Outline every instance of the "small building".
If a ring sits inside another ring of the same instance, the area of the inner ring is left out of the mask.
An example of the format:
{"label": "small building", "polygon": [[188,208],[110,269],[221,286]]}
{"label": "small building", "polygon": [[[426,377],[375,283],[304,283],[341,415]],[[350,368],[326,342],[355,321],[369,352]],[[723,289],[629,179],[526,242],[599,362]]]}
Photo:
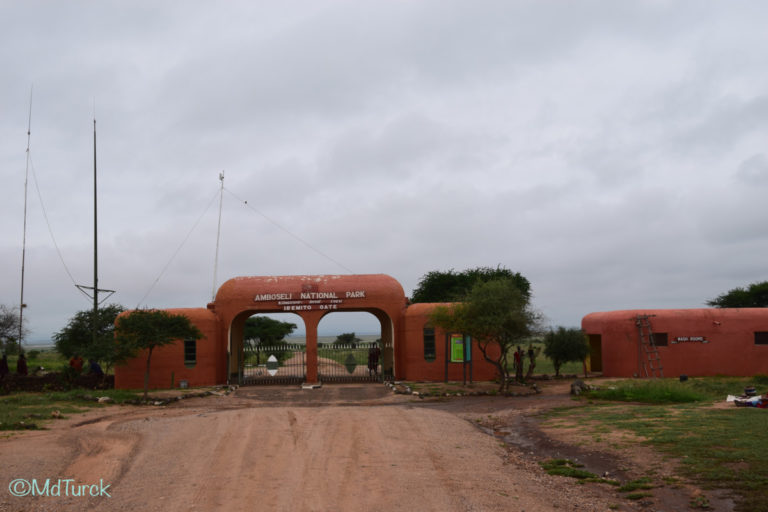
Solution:
{"label": "small building", "polygon": [[[484,360],[476,344],[460,333],[448,333],[430,324],[430,314],[439,304],[409,304],[402,287],[394,278],[383,274],[365,275],[269,276],[236,277],[225,282],[218,290],[215,299],[204,308],[168,309],[172,313],[186,315],[206,336],[199,340],[184,340],[154,349],[151,359],[150,388],[176,387],[181,384],[195,386],[273,381],[289,368],[293,368],[290,379],[313,383],[344,379],[351,380],[370,378],[364,361],[368,347],[336,347],[318,344],[318,324],[328,313],[349,311],[368,312],[378,319],[381,329],[378,372],[393,379],[435,381],[472,379],[491,380],[497,376],[495,368]],[[245,322],[252,314],[293,312],[303,321],[306,334],[306,344],[284,348],[280,368],[269,366],[259,358],[254,366],[244,335]],[[115,369],[115,387],[120,388],[143,388],[146,356],[144,352]]]}
{"label": "small building", "polygon": [[749,376],[768,373],[768,308],[704,308],[689,309],[626,310],[591,313],[582,319],[582,328],[589,339],[591,371],[598,371],[609,377],[658,376],[662,372],[664,377],[729,375],[734,376]]}

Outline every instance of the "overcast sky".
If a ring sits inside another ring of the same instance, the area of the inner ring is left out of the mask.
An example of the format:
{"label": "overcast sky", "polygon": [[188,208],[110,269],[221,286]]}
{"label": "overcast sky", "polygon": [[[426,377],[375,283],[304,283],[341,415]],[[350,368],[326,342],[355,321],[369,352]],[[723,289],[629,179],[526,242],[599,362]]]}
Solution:
{"label": "overcast sky", "polygon": [[[576,325],[589,312],[630,308],[694,308],[730,288],[768,279],[768,2],[644,1],[250,1],[36,1],[0,2],[0,230],[0,304],[19,305],[27,135],[31,86],[32,100],[25,295],[30,340],[46,340],[89,302],[73,285],[93,282],[93,117],[97,118],[99,186],[99,285],[118,292],[109,300],[130,307],[203,307],[212,297],[221,171],[225,173],[217,284],[239,275],[386,273],[399,280],[408,295],[427,271],[503,265],[531,280],[535,306],[555,325]],[[338,314],[320,329],[370,331],[376,320]],[[72,280],[62,264],[44,218],[44,211]]]}

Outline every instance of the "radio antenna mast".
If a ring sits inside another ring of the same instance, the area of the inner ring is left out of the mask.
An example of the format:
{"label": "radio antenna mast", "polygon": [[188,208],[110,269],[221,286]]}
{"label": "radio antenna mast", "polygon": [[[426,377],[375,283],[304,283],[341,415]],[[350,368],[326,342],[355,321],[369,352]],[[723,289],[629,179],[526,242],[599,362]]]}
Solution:
{"label": "radio antenna mast", "polygon": [[27,138],[26,157],[26,165],[24,185],[24,205],[23,228],[22,260],[21,265],[21,278],[19,316],[18,346],[20,354],[22,349],[23,327],[23,313],[26,306],[24,302],[25,266],[26,238],[27,216],[28,177],[29,173],[30,159],[31,124],[32,104],[32,94],[33,90],[30,86],[30,96]]}
{"label": "radio antenna mast", "polygon": [[[97,168],[96,131],[96,120],[94,111],[93,127],[93,140],[94,152],[93,156],[94,202],[94,253],[93,286],[89,287],[82,285],[76,285],[82,292],[93,299],[92,326],[92,340],[95,346],[97,342],[98,332],[98,307],[100,303],[99,296],[100,291],[108,293],[101,302],[102,302],[116,292],[113,290],[100,290],[98,287],[98,251],[97,196]],[[85,290],[92,290],[92,298]]]}
{"label": "radio antenna mast", "polygon": [[219,254],[220,238],[223,200],[224,182],[224,171],[221,171],[219,175],[219,179],[221,183],[220,194],[219,210],[217,234],[216,247],[213,278],[212,295],[212,301],[215,301],[217,279],[218,259]]}

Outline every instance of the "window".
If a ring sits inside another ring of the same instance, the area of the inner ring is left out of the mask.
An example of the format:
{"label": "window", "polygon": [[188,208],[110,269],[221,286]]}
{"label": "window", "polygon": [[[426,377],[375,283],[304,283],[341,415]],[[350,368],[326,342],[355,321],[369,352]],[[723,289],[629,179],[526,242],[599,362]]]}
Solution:
{"label": "window", "polygon": [[435,338],[435,332],[434,328],[429,327],[424,327],[423,331],[424,357],[426,361],[431,362],[435,361],[436,357]]}
{"label": "window", "polygon": [[762,332],[755,332],[754,335],[754,339],[755,339],[754,343],[757,345],[768,345],[768,331],[764,331]]}
{"label": "window", "polygon": [[196,364],[196,339],[188,339],[184,341],[184,362],[185,366],[190,367],[194,367]]}
{"label": "window", "polygon": [[653,341],[655,346],[668,346],[668,333],[664,332],[665,333],[653,333],[652,338],[653,336]]}

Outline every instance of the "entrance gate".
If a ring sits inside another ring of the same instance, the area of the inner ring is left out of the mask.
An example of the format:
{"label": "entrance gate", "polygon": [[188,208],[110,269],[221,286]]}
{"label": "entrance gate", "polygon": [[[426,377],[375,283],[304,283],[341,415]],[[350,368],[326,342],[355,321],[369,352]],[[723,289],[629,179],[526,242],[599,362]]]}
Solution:
{"label": "entrance gate", "polygon": [[293,344],[283,343],[267,346],[246,343],[244,349],[244,364],[240,380],[240,384],[302,384],[306,379],[306,346],[302,344]]}
{"label": "entrance gate", "polygon": [[377,382],[382,380],[381,361],[381,349],[378,350],[379,355],[376,359],[376,370],[369,370],[369,354],[377,343],[365,343],[337,344],[333,343],[318,345],[318,375],[321,382]]}
{"label": "entrance gate", "polygon": [[[302,344],[293,344],[283,343],[267,346],[252,344],[245,342],[243,364],[240,379],[240,385],[299,384],[305,382],[307,373],[306,346]],[[382,371],[382,360],[381,353],[389,346],[380,347],[376,370],[369,370],[369,359],[371,351],[377,343],[357,343],[353,344],[318,344],[318,375],[320,382],[333,383],[368,382],[378,382],[391,379],[392,375],[385,375]]]}

